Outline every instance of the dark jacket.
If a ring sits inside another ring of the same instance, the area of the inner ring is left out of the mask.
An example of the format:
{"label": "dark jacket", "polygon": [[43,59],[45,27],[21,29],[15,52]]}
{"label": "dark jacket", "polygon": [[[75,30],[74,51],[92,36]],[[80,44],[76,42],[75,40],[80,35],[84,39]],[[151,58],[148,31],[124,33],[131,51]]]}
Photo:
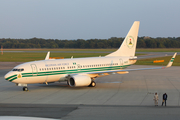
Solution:
{"label": "dark jacket", "polygon": [[163,100],[167,100],[167,96],[168,98],[167,94],[163,94]]}

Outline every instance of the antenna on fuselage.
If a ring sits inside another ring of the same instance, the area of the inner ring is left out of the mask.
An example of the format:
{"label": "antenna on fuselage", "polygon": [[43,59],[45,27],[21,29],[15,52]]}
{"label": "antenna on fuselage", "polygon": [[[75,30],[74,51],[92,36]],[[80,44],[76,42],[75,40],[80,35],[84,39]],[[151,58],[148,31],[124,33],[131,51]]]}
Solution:
{"label": "antenna on fuselage", "polygon": [[49,50],[45,58],[45,60],[49,60],[50,52]]}

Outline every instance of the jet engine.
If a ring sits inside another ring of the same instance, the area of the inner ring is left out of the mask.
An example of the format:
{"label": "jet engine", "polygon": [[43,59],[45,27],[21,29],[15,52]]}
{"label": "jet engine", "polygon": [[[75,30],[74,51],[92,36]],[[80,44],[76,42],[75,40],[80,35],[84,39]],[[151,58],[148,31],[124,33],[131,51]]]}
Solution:
{"label": "jet engine", "polygon": [[90,85],[92,81],[90,77],[89,76],[81,75],[73,75],[75,76],[71,76],[68,81],[68,84],[72,87],[76,87],[89,86]]}

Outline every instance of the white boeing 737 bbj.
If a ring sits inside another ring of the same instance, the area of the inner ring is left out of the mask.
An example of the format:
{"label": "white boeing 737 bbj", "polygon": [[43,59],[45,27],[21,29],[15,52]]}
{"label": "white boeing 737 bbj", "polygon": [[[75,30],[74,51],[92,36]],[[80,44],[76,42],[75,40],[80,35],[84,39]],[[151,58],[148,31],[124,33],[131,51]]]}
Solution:
{"label": "white boeing 737 bbj", "polygon": [[160,69],[164,68],[169,67],[171,66],[176,55],[176,52],[166,67],[145,68],[139,69],[123,69],[125,68],[136,62],[137,58],[135,55],[139,26],[140,22],[139,21],[135,21],[124,40],[119,49],[114,52],[103,57],[93,57],[81,58],[59,59],[49,59],[50,52],[47,53],[45,60],[34,61],[32,62],[27,62],[19,65],[15,67],[9,72],[5,75],[5,79],[11,82],[15,83],[19,86],[23,86],[23,91],[28,91],[27,84],[42,83],[46,83],[48,86],[48,83],[55,82],[67,81],[67,83],[72,87],[90,86],[93,87],[97,84],[93,81],[97,77],[101,77],[107,75],[116,73],[120,74],[124,74],[129,73],[129,71],[141,70],[156,69]]}

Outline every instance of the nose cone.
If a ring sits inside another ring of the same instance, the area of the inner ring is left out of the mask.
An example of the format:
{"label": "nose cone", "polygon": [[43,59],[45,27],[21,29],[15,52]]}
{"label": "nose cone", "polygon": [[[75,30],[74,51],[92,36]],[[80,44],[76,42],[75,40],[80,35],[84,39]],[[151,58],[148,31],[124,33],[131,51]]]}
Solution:
{"label": "nose cone", "polygon": [[5,80],[7,80],[11,82],[16,79],[17,79],[17,75],[10,71],[11,72],[9,72],[4,76]]}
{"label": "nose cone", "polygon": [[9,75],[9,71],[7,74],[6,73],[4,77],[6,81],[7,80],[8,80]]}

